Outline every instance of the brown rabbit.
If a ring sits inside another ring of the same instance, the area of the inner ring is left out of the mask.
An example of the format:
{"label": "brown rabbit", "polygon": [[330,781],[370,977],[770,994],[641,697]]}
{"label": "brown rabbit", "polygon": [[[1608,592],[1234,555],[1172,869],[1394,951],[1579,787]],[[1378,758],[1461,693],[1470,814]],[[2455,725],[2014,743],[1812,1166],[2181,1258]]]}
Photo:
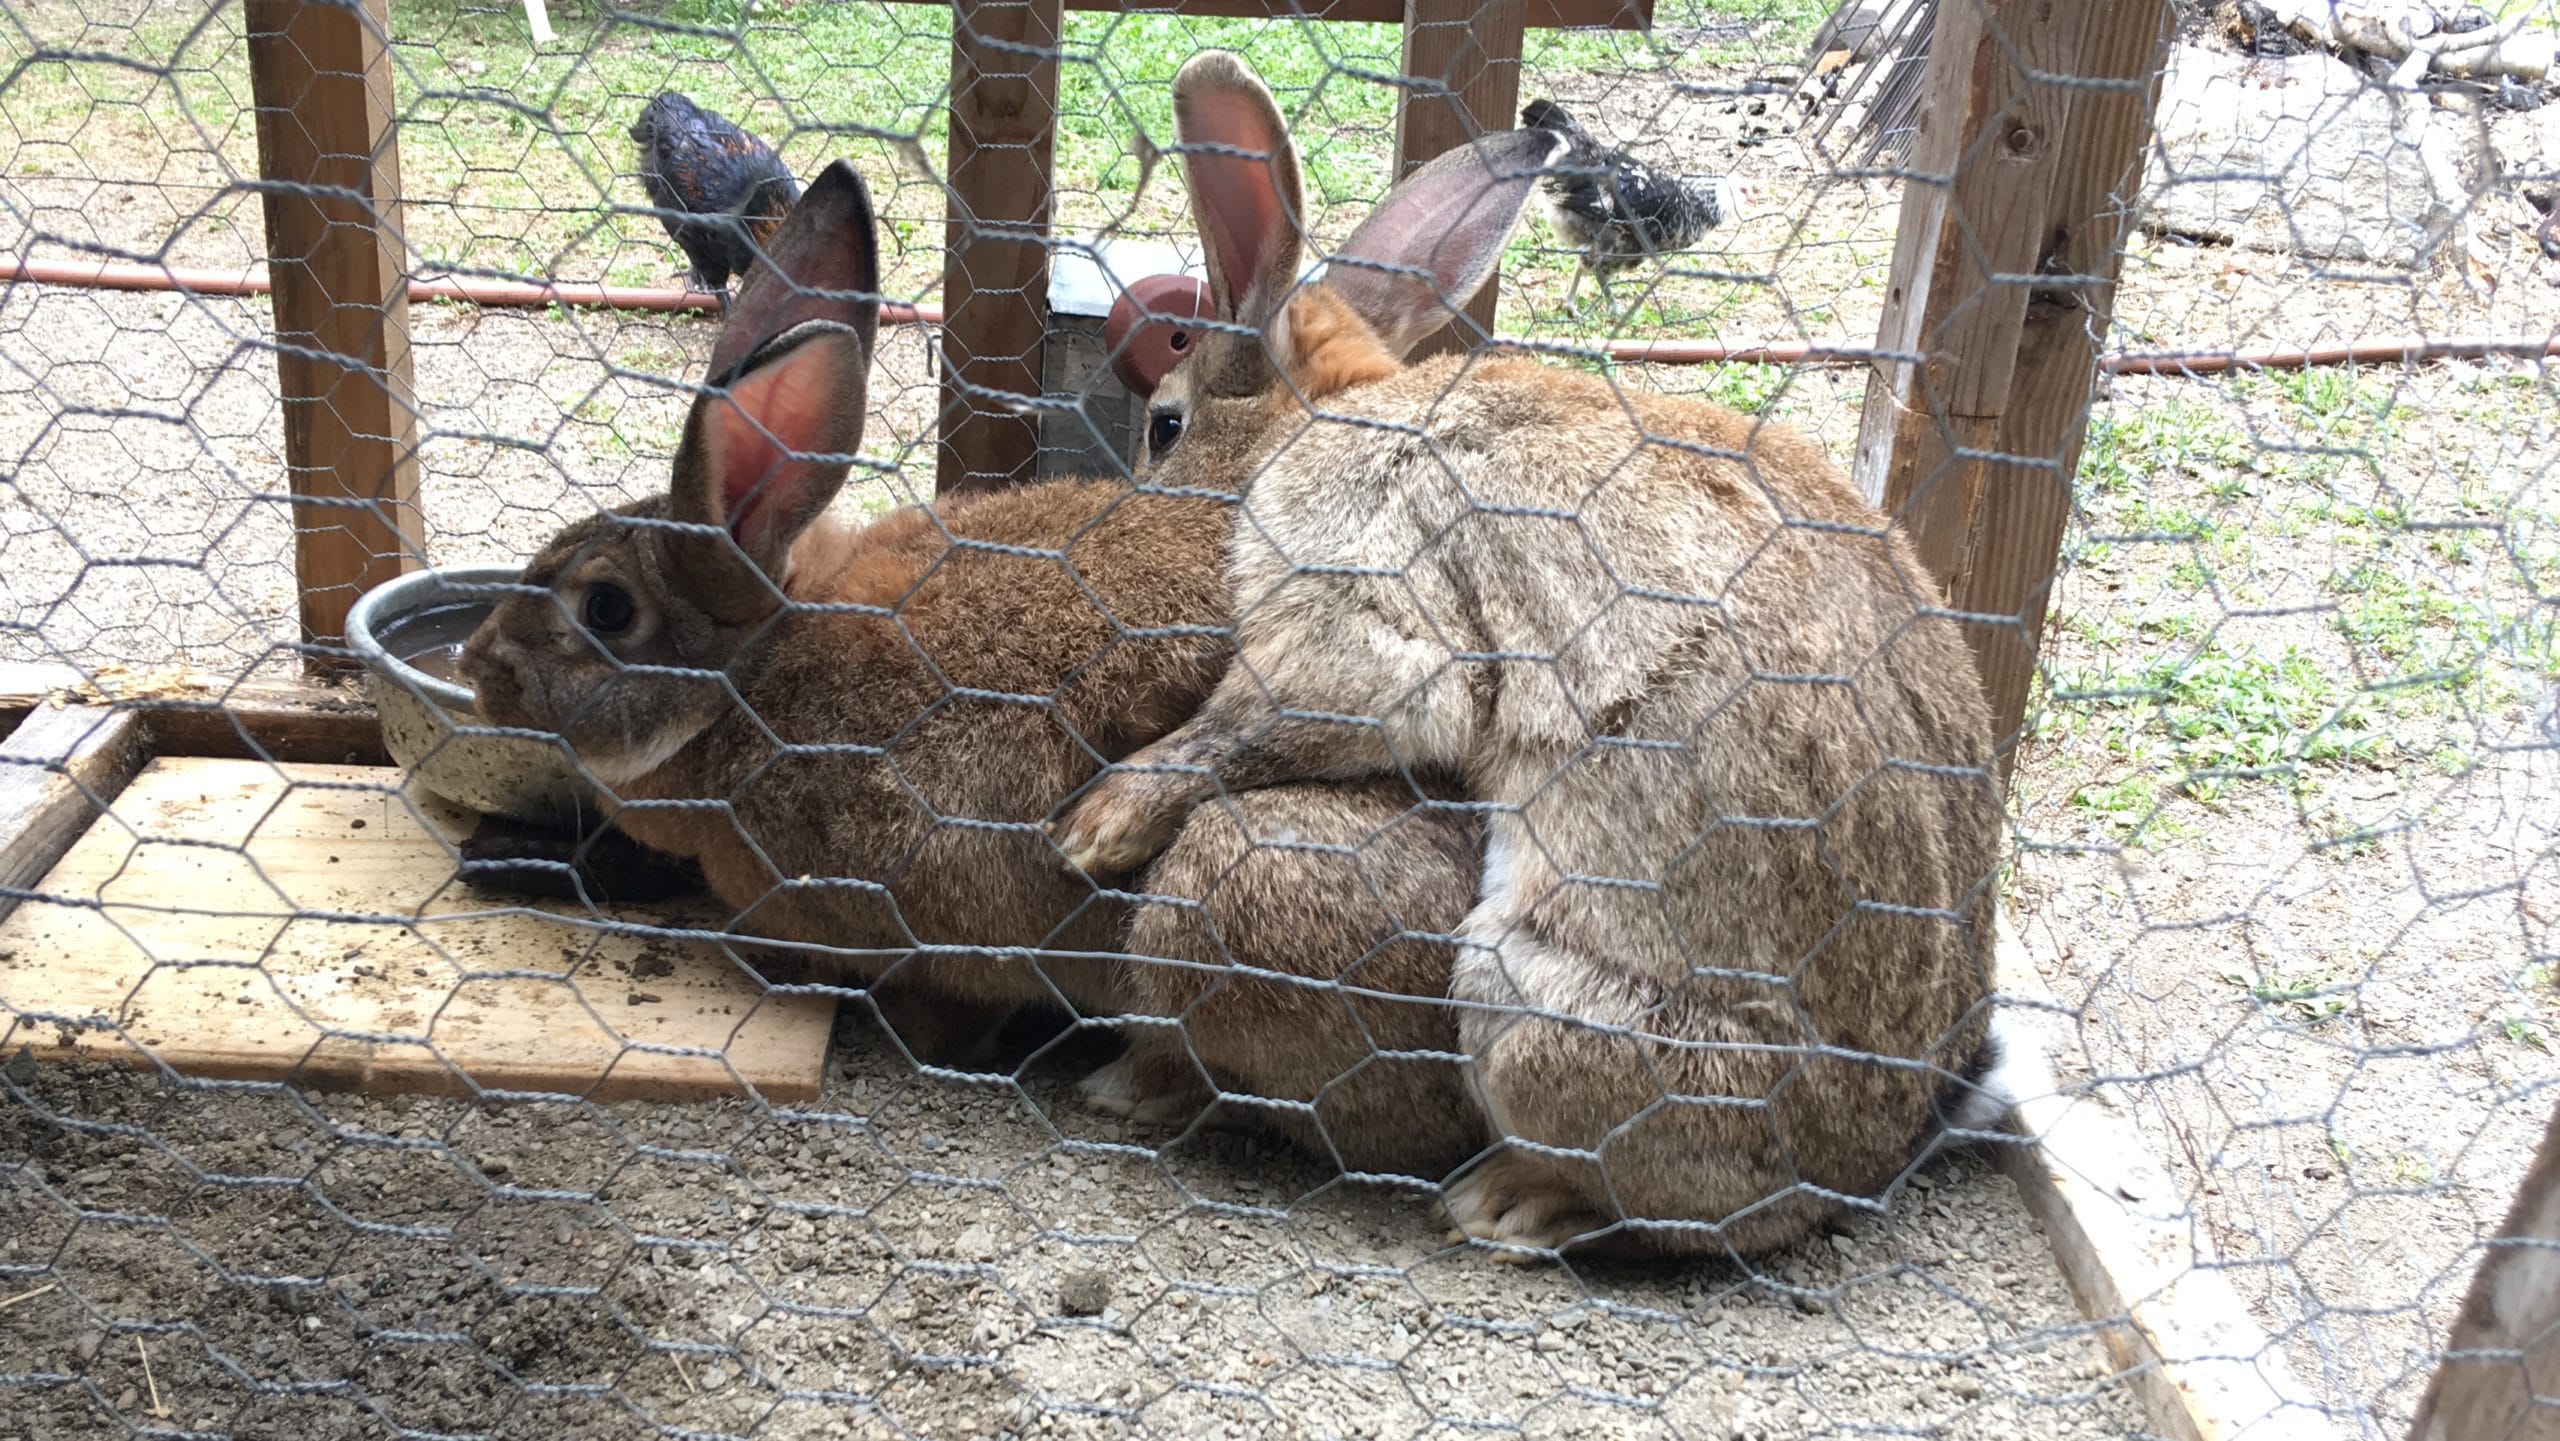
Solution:
{"label": "brown rabbit", "polygon": [[1152,485],[1246,487],[1230,554],[1239,657],[1200,712],[1099,780],[1055,829],[1071,861],[1104,874],[1137,867],[1175,836],[1203,798],[1305,781],[1454,772],[1490,819],[1479,901],[1460,928],[1453,994],[1482,1100],[1505,1144],[1443,1193],[1461,1233],[1544,1250],[1583,1238],[1653,1249],[1756,1251],[1790,1242],[1845,1199],[1877,1198],[1940,1125],[1936,1101],[1985,1064],[1990,944],[2001,836],[1988,713],[1960,634],[1930,607],[1928,576],[1809,439],[1710,404],[1626,393],[1600,377],[1520,358],[1398,359],[1497,259],[1552,137],[1494,134],[1398,189],[1367,222],[1361,261],[1300,284],[1296,155],[1272,96],[1238,58],[1211,51],[1188,62],[1175,84],[1176,126],[1222,320],[1154,396],[1146,472]]}
{"label": "brown rabbit", "polygon": [[[1163,899],[1131,923],[1126,902],[1062,868],[1040,825],[1110,760],[1170,730],[1208,694],[1227,660],[1226,499],[1137,493],[1123,480],[1049,483],[896,511],[859,526],[827,514],[860,437],[878,291],[873,213],[858,174],[840,161],[810,186],[738,293],[685,433],[668,494],[570,525],[546,547],[468,646],[460,668],[489,722],[565,736],[622,829],[649,847],[697,860],[743,934],[779,942],[880,986],[911,1046],[941,1058],[1015,1004],[1062,999],[1085,1015],[1187,1016],[1191,1037],[1166,1030],[1090,1083],[1099,1104],[1176,1121],[1202,1105],[1213,1082],[1294,1104],[1267,1113],[1358,1168],[1400,1160],[1434,1179],[1483,1144],[1446,1007],[1368,1000],[1265,978],[1359,971],[1358,984],[1397,994],[1445,997],[1449,947],[1397,937],[1450,933],[1473,900],[1478,832],[1464,811],[1418,809],[1404,781],[1287,788],[1199,817],[1161,865]],[[1255,850],[1239,825],[1293,832],[1324,849]],[[1365,1064],[1376,1048],[1441,1054],[1439,1063]],[[1265,1044],[1275,1026],[1303,1041],[1284,1053]],[[1168,966],[1119,959],[1124,941]]]}

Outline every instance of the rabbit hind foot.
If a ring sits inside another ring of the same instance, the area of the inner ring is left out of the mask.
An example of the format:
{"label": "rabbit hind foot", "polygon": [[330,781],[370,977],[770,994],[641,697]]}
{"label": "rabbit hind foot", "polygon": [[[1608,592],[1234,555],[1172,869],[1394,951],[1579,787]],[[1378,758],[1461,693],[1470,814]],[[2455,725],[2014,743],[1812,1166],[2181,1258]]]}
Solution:
{"label": "rabbit hind foot", "polygon": [[1089,1109],[1143,1125],[1156,1126],[1185,1124],[1198,1115],[1213,1096],[1198,1076],[1176,1058],[1160,1055],[1151,1047],[1135,1044],[1127,1052],[1091,1073],[1078,1083],[1079,1097]]}
{"label": "rabbit hind foot", "polygon": [[1474,1241],[1496,1242],[1493,1258],[1512,1264],[1538,1264],[1580,1238],[1609,1229],[1612,1221],[1593,1210],[1585,1197],[1548,1161],[1509,1149],[1495,1154],[1444,1189],[1439,1207],[1449,1226],[1447,1240],[1452,1246]]}

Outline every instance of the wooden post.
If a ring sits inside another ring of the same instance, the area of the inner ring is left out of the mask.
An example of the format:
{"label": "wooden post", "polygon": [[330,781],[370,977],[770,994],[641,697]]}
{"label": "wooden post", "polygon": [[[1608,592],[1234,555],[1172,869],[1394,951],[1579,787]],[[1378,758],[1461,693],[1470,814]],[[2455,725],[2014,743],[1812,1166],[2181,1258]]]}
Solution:
{"label": "wooden post", "polygon": [[[418,565],[423,537],[418,510],[415,407],[409,343],[386,0],[248,0],[246,9],[288,473],[296,504],[296,561],[304,642],[325,648],[341,641],[346,613],[361,593]],[[314,652],[314,666],[333,659]]]}
{"label": "wooden post", "polygon": [[2483,1257],[2447,1341],[2447,1350],[2417,1408],[2409,1441],[2560,1441],[2560,1362],[2560,1107],[2556,1109],[2502,1228]]}
{"label": "wooden post", "polygon": [[[1520,73],[1529,7],[1526,0],[1405,0],[1402,68],[1410,86],[1398,110],[1395,175],[1399,179],[1430,160],[1486,132],[1516,128],[1520,97]],[[1411,354],[1416,358],[1469,349],[1494,333],[1499,274],[1489,280],[1464,311],[1476,334],[1455,323],[1420,342]]]}
{"label": "wooden post", "polygon": [[2093,388],[2097,348],[2111,317],[2125,199],[2138,190],[2157,87],[2165,10],[2162,0],[1950,0],[1939,9],[1878,350],[1922,359],[1880,363],[1868,391],[1854,473],[1863,491],[1898,519],[1955,610],[1981,617],[1970,636],[1997,722],[2004,778],[2015,755]]}
{"label": "wooden post", "polygon": [[947,183],[950,194],[943,290],[946,318],[941,332],[943,391],[937,493],[999,488],[1035,479],[1039,423],[1006,407],[996,395],[1040,396],[1046,327],[1061,0],[954,0]]}

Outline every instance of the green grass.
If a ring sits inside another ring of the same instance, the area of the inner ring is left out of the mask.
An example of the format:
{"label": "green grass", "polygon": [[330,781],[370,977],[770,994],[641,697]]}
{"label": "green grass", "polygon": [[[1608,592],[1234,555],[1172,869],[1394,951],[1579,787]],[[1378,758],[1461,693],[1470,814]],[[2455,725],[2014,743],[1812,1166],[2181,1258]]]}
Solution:
{"label": "green grass", "polygon": [[[626,127],[651,94],[678,88],[772,140],[804,177],[840,154],[862,168],[880,195],[892,251],[913,257],[918,279],[937,279],[949,113],[950,10],[945,6],[861,0],[745,5],[736,0],[670,0],[648,7],[608,8],[573,0],[551,7],[559,42],[536,54],[515,5],[408,0],[390,7],[411,242],[433,262],[525,274],[597,275],[617,283],[657,283],[675,266],[653,219],[637,213]],[[1170,80],[1203,47],[1243,52],[1278,94],[1301,146],[1312,207],[1365,206],[1386,188],[1401,67],[1399,27],[1069,12],[1060,41],[1056,168],[1060,230],[1160,227],[1179,211],[1179,177],[1162,166],[1150,177],[1132,142],[1139,133],[1170,141]],[[31,65],[0,96],[0,114],[22,135],[68,135],[105,113],[137,150],[210,149],[241,179],[257,168],[240,16],[147,12],[130,32],[84,27],[58,2],[34,16],[38,36],[131,58]],[[1796,47],[1824,12],[1822,0],[1666,0],[1652,38],[1632,32],[1530,32],[1523,83],[1531,88],[1578,74],[1670,73],[1720,58],[1686,31],[1733,17],[1750,21],[1748,54],[1761,58]],[[20,147],[20,165],[66,174],[107,166],[71,145]]]}
{"label": "green grass", "polygon": [[2222,980],[2242,990],[2251,1000],[2301,1022],[2316,1023],[2337,1017],[2347,1009],[2344,1000],[2329,993],[2335,983],[2331,978],[2271,970],[2254,977],[2244,973],[2225,973]]}
{"label": "green grass", "polygon": [[2248,437],[2225,423],[2208,407],[2175,400],[2161,405],[2101,407],[2091,415],[2078,472],[2084,494],[2107,496],[2148,490],[2166,477],[2192,477],[2229,490],[2222,499],[2241,494],[2239,478],[2263,472],[2262,452]]}
{"label": "green grass", "polygon": [[2256,403],[2252,407],[2252,439],[2265,453],[2263,468],[2271,475],[2325,485],[2334,483],[2355,469],[2378,479],[2402,421],[2393,387],[2381,379],[2350,366],[2320,367],[2243,376],[2232,383],[2231,393]]}
{"label": "green grass", "polygon": [[[2239,784],[2298,781],[2304,767],[2339,765],[2377,753],[2385,743],[2370,697],[2291,647],[2272,654],[2216,646],[2197,654],[2156,657],[2127,674],[2109,663],[2084,671],[2055,673],[2047,683],[2040,732],[2057,734],[2094,729],[2108,752],[2166,776],[2179,792],[2204,801],[2218,800]],[[2074,800],[2086,808],[2121,818],[2135,811],[2139,798],[2113,784],[2082,788]]]}

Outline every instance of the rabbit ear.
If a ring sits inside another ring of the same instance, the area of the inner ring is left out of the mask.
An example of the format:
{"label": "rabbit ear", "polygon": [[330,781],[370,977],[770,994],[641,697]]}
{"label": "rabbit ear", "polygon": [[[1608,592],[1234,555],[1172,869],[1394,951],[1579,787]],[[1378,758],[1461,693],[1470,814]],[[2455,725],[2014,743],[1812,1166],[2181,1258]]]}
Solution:
{"label": "rabbit ear", "polygon": [[1195,218],[1206,255],[1212,297],[1220,318],[1257,328],[1270,323],[1298,276],[1301,252],[1302,184],[1298,160],[1284,120],[1271,93],[1237,55],[1205,50],[1184,65],[1174,81],[1174,121]]}
{"label": "rabbit ear", "polygon": [[681,589],[716,618],[747,621],[774,609],[790,545],[839,492],[862,432],[862,401],[871,347],[857,330],[830,320],[807,321],[749,358],[727,388],[708,390],[696,401],[677,460],[669,512],[675,521],[724,530],[726,534],[670,533],[667,549]]}
{"label": "rabbit ear", "polygon": [[1329,262],[1323,284],[1352,305],[1394,356],[1401,358],[1418,342],[1445,326],[1491,277],[1543,170],[1554,161],[1564,141],[1550,130],[1514,130],[1486,135],[1429,161],[1392,190]]}
{"label": "rabbit ear", "polygon": [[[851,165],[840,159],[830,163],[786,214],[762,245],[762,257],[741,281],[706,371],[710,385],[725,385],[755,356],[786,332],[810,320],[825,320],[853,331],[867,356],[875,344],[879,307],[879,275],[876,224],[866,185]],[[863,396],[857,391],[850,408],[855,415],[862,413]]]}

